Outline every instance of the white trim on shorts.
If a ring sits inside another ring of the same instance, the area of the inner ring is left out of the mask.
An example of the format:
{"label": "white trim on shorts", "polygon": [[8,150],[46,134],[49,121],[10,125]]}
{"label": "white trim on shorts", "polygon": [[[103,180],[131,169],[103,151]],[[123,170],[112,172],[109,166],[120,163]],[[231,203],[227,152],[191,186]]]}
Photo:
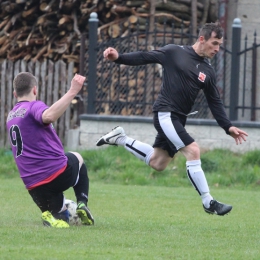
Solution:
{"label": "white trim on shorts", "polygon": [[177,150],[178,150],[186,146],[180,138],[172,122],[171,117],[171,112],[158,112],[158,119],[161,127],[168,139],[173,143]]}
{"label": "white trim on shorts", "polygon": [[73,187],[78,183],[79,177],[80,165],[79,163],[79,168],[77,178],[75,184],[74,183]]}

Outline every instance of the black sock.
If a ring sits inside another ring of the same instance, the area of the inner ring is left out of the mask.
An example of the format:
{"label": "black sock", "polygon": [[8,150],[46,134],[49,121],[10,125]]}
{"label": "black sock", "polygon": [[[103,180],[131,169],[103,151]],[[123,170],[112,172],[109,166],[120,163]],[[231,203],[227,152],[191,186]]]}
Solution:
{"label": "black sock", "polygon": [[86,204],[87,205],[88,200],[89,184],[89,180],[87,172],[87,169],[85,164],[84,162],[80,169],[79,173],[79,177],[78,182],[73,188],[74,188],[75,195],[77,200],[77,204],[80,201]]}

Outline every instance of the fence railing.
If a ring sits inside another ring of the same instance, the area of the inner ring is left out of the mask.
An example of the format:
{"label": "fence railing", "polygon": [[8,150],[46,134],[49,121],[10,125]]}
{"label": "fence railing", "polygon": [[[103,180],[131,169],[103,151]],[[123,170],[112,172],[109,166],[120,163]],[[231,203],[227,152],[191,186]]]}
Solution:
{"label": "fence railing", "polygon": [[[74,75],[74,63],[67,64],[62,61],[53,62],[49,60],[42,62],[27,62],[20,60],[13,62],[9,60],[0,61],[0,80],[1,84],[0,88],[1,92],[0,107],[0,147],[9,147],[9,141],[7,137],[6,122],[7,115],[16,102],[15,98],[13,96],[13,80],[16,74],[25,71],[29,72],[36,76],[38,80],[38,98],[49,106],[51,105],[67,92],[71,84],[71,81]],[[64,114],[60,117],[58,121],[54,123],[54,126],[58,135],[64,143],[66,140],[68,130],[74,126],[75,119],[71,110],[69,107]]]}
{"label": "fence railing", "polygon": [[[161,27],[159,33],[155,24],[154,29],[151,33],[143,28],[139,30],[138,24],[135,31],[124,34],[119,33],[120,37],[114,38],[105,36],[97,29],[98,21],[96,14],[92,13],[89,22],[89,38],[88,45],[85,52],[86,62],[84,66],[84,72],[87,76],[87,81],[86,113],[91,114],[124,115],[135,115],[150,116],[152,113],[152,105],[159,92],[161,83],[162,69],[159,64],[151,64],[144,66],[130,67],[132,66],[117,65],[111,62],[104,61],[103,56],[103,50],[109,46],[116,48],[120,53],[142,50],[148,50],[152,48],[158,48],[169,43],[182,44],[192,44],[197,36],[192,36],[189,31],[178,28],[177,32],[173,23],[170,32]],[[236,120],[255,121],[260,120],[260,100],[256,98],[257,94],[260,90],[260,82],[256,75],[258,60],[257,55],[260,45],[256,43],[256,34],[255,32],[253,46],[248,48],[245,41],[244,50],[240,51],[241,35],[241,22],[239,18],[235,18],[232,27],[232,32],[230,44],[232,50],[229,50],[224,46],[211,62],[215,70],[217,79],[217,86],[228,114],[231,120]],[[193,118],[211,119],[212,116],[203,93],[200,93],[193,108],[200,111]]]}
{"label": "fence railing", "polygon": [[[159,34],[155,25],[152,33],[144,30],[136,31],[123,37],[115,38],[107,38],[97,29],[98,21],[97,17],[92,14],[89,23],[89,38],[83,33],[80,63],[80,73],[87,76],[84,91],[79,97],[79,106],[71,106],[66,112],[54,125],[58,135],[65,144],[68,130],[75,127],[78,121],[78,115],[85,112],[89,114],[128,115],[135,115],[150,116],[152,112],[152,105],[159,91],[162,74],[162,68],[157,64],[134,67],[118,65],[104,61],[103,56],[104,49],[109,46],[115,47],[121,52],[126,52],[160,47],[169,43],[184,44],[191,44],[195,37],[180,28],[176,32],[173,24],[171,34],[168,29],[164,34],[161,27]],[[260,121],[260,98],[258,94],[260,90],[260,81],[256,71],[260,63],[258,52],[260,45],[256,43],[257,36],[255,32],[252,48],[247,46],[247,36],[244,40],[244,49],[240,51],[241,33],[241,26],[240,19],[235,19],[232,28],[232,37],[231,51],[223,47],[218,55],[212,60],[212,64],[215,69],[217,78],[217,85],[222,99],[231,120]],[[0,104],[0,147],[9,145],[7,137],[5,122],[8,113],[16,101],[13,97],[13,79],[16,74],[22,71],[29,71],[39,79],[39,99],[50,105],[59,99],[68,89],[74,73],[74,63],[67,64],[62,61],[53,62],[49,60],[42,62],[27,62],[20,60],[13,62],[9,60],[0,61],[0,89],[1,93]],[[198,97],[194,107],[199,113],[192,118],[213,118],[202,92]],[[86,36],[88,48],[84,45]]]}

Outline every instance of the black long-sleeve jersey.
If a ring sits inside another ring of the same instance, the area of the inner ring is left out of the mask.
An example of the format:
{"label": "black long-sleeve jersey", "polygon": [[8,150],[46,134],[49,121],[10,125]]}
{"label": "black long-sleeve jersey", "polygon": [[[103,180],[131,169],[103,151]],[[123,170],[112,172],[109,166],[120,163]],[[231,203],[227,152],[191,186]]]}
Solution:
{"label": "black long-sleeve jersey", "polygon": [[198,55],[191,46],[182,46],[173,44],[169,44],[157,50],[146,52],[139,51],[123,54],[119,54],[119,56],[115,63],[135,66],[156,63],[162,64],[163,70],[163,78],[160,92],[153,106],[153,111],[166,112],[175,112],[186,116],[191,110],[200,89],[204,91],[209,107],[218,124],[229,134],[228,130],[232,125],[227,116],[216,85],[216,78],[214,70],[208,60]]}

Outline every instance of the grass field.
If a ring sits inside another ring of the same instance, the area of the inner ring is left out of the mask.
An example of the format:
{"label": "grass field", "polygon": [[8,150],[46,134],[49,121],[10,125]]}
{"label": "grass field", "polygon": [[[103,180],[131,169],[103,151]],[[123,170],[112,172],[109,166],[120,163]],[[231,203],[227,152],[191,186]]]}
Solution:
{"label": "grass field", "polygon": [[[207,260],[211,259],[260,260],[259,205],[260,192],[255,190],[219,189],[215,188],[211,189],[212,194],[217,199],[235,206],[228,216],[221,217],[209,215],[203,212],[200,198],[192,187],[162,187],[113,184],[106,184],[99,182],[92,182],[90,186],[90,199],[89,206],[95,218],[95,226],[70,227],[69,229],[55,229],[43,227],[40,220],[40,212],[33,202],[25,189],[19,177],[0,179],[1,183],[0,195],[1,199],[0,242],[0,259],[7,260],[34,260],[38,259],[51,260],[82,259],[105,260],[141,259],[139,260],[164,259]],[[73,190],[71,189],[65,192],[67,198],[74,199]]]}

